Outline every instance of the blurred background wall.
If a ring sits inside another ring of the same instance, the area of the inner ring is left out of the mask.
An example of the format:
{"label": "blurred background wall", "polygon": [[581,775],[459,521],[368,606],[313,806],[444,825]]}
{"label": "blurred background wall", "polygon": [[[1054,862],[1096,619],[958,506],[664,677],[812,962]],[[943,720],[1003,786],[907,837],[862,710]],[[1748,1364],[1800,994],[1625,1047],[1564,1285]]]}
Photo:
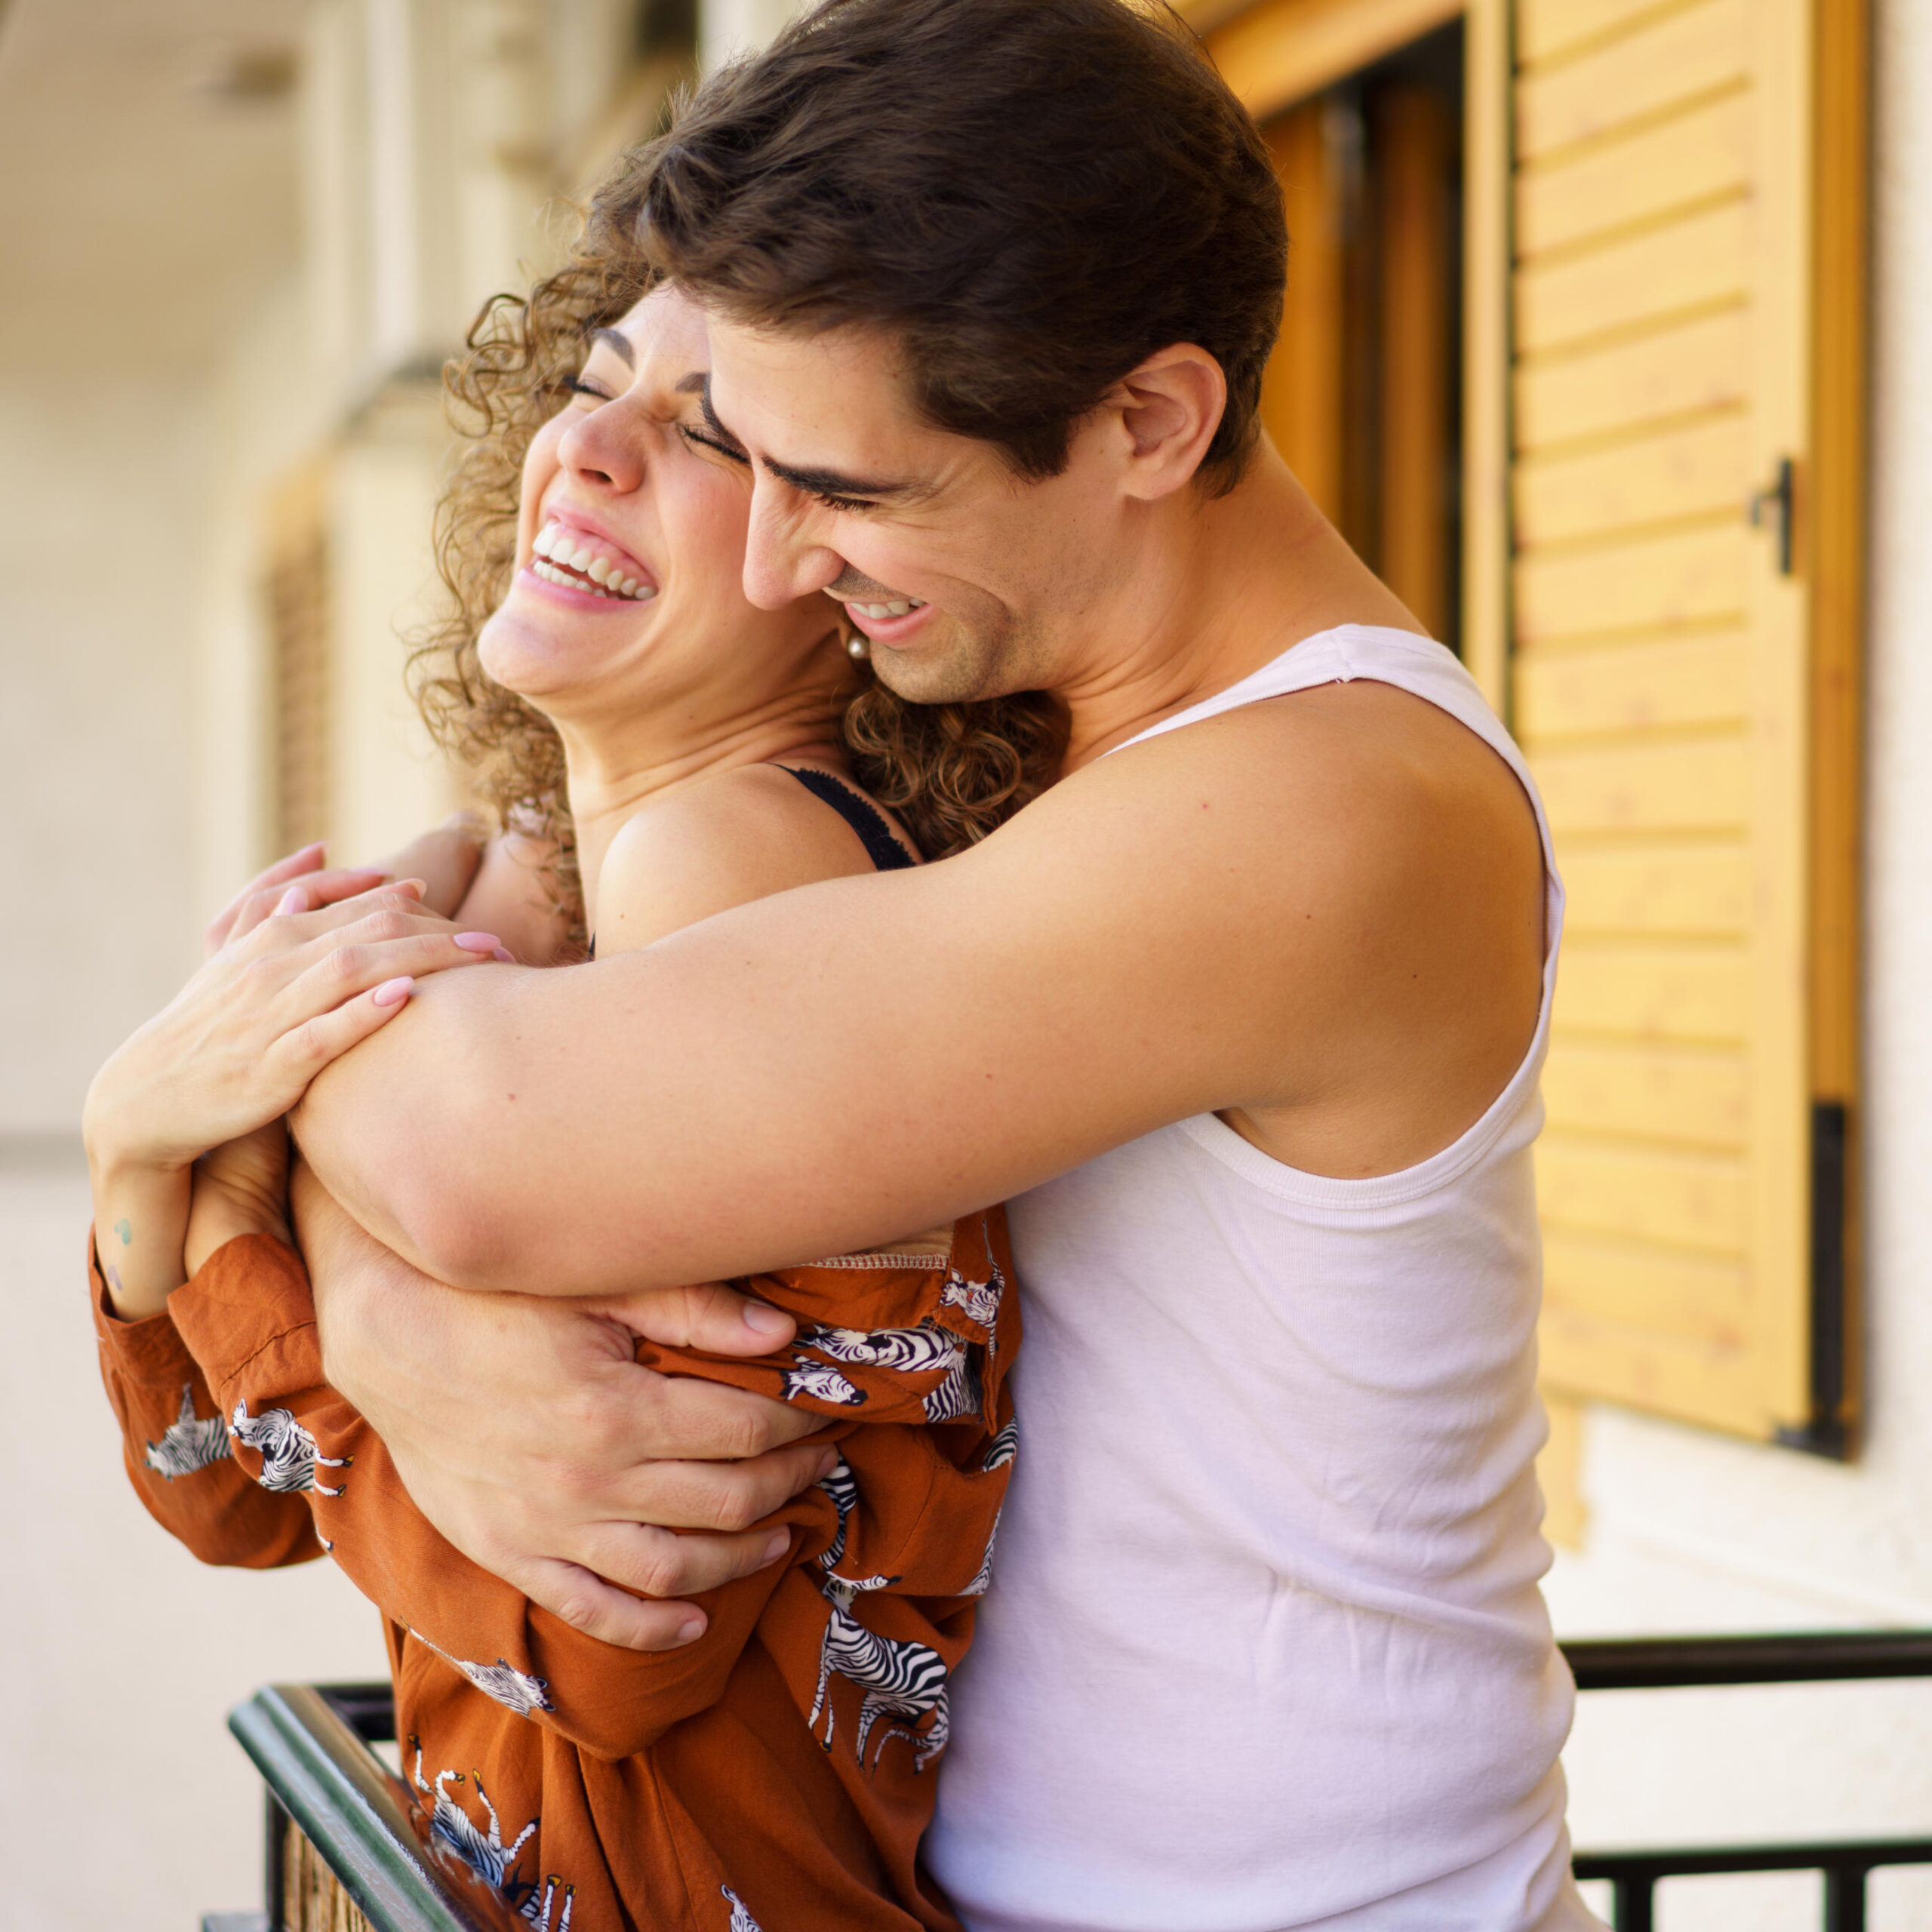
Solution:
{"label": "blurred background wall", "polygon": [[[146,1520],[123,1483],[95,1377],[79,1276],[86,1195],[75,1122],[92,1069],[188,972],[206,915],[267,857],[321,835],[346,859],[375,854],[457,803],[463,784],[430,755],[402,688],[401,638],[429,594],[429,517],[449,450],[435,376],[484,296],[527,285],[568,237],[571,205],[626,145],[652,131],[679,79],[772,32],[788,0],[0,0],[0,774],[7,806],[0,879],[9,943],[0,956],[0,1281],[17,1331],[0,1361],[0,1641],[17,1688],[0,1709],[0,1804],[15,1863],[0,1926],[169,1932],[259,1897],[257,1788],[221,1715],[260,1681],[378,1673],[374,1616],[325,1564],[269,1577],[203,1572]],[[1926,852],[1932,845],[1932,659],[1925,649],[1932,441],[1932,7],[1881,0],[1877,11],[1875,398],[1865,826],[1869,1427],[1860,1459],[1845,1466],[1724,1437],[1602,1401],[1576,1409],[1553,1484],[1565,1533],[1549,1595],[1564,1635],[1932,1621],[1932,1029]],[[1586,1706],[1569,1758],[1582,1842],[1932,1829],[1932,1692],[1885,1685],[1602,1698]],[[1677,1932],[1764,1932],[1817,1924],[1816,1881],[1802,1877],[1666,1887],[1660,1922]],[[1932,1924],[1932,1889],[1906,1872],[1876,1882],[1875,1925]],[[1335,115],[1305,130],[1334,165]],[[1671,12],[1592,2],[1592,20]]]}

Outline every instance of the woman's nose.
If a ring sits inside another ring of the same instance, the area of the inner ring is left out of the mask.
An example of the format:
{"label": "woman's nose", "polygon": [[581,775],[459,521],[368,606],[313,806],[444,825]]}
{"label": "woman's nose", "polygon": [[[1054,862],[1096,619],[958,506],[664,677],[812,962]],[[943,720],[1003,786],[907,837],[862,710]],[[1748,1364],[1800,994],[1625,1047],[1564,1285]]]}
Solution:
{"label": "woman's nose", "polygon": [[607,405],[577,417],[565,431],[558,445],[558,460],[565,469],[588,480],[597,481],[620,492],[635,490],[642,481],[645,468],[644,455],[637,439],[626,435],[621,405]]}

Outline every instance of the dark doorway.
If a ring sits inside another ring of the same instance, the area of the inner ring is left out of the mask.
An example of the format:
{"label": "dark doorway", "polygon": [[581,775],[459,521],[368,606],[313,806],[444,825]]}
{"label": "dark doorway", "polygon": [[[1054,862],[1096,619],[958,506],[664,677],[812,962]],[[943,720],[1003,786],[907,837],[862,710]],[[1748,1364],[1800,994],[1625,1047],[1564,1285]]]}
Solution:
{"label": "dark doorway", "polygon": [[1263,418],[1286,460],[1349,541],[1435,636],[1459,648],[1460,575],[1463,29],[1459,21],[1354,75],[1271,122],[1265,130],[1286,197],[1291,253],[1283,331],[1264,386]]}

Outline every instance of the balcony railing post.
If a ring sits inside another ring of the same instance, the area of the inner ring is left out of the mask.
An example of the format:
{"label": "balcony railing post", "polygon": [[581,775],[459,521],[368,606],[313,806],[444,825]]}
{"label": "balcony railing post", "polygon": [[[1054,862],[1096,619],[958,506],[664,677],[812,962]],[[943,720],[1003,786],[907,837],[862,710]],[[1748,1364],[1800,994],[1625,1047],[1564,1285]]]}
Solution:
{"label": "balcony railing post", "polygon": [[1635,1872],[1617,1877],[1612,1881],[1614,1932],[1654,1932],[1654,1896],[1655,1878],[1647,1872]]}
{"label": "balcony railing post", "polygon": [[1827,1866],[1823,1873],[1824,1889],[1823,1932],[1866,1932],[1868,1866],[1846,1864]]}

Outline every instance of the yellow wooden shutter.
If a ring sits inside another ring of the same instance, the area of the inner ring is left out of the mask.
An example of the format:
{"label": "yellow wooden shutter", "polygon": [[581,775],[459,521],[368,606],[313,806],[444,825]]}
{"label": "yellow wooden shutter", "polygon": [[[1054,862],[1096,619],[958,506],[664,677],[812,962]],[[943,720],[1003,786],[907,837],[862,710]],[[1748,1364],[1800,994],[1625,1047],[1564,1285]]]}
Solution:
{"label": "yellow wooden shutter", "polygon": [[1571,898],[1537,1171],[1547,1253],[1543,1373],[1555,1387],[1834,1451],[1850,1420],[1847,1128],[1855,1098],[1856,749],[1863,315],[1863,0],[1519,0],[1515,17],[1510,579],[1512,719],[1545,795]]}

